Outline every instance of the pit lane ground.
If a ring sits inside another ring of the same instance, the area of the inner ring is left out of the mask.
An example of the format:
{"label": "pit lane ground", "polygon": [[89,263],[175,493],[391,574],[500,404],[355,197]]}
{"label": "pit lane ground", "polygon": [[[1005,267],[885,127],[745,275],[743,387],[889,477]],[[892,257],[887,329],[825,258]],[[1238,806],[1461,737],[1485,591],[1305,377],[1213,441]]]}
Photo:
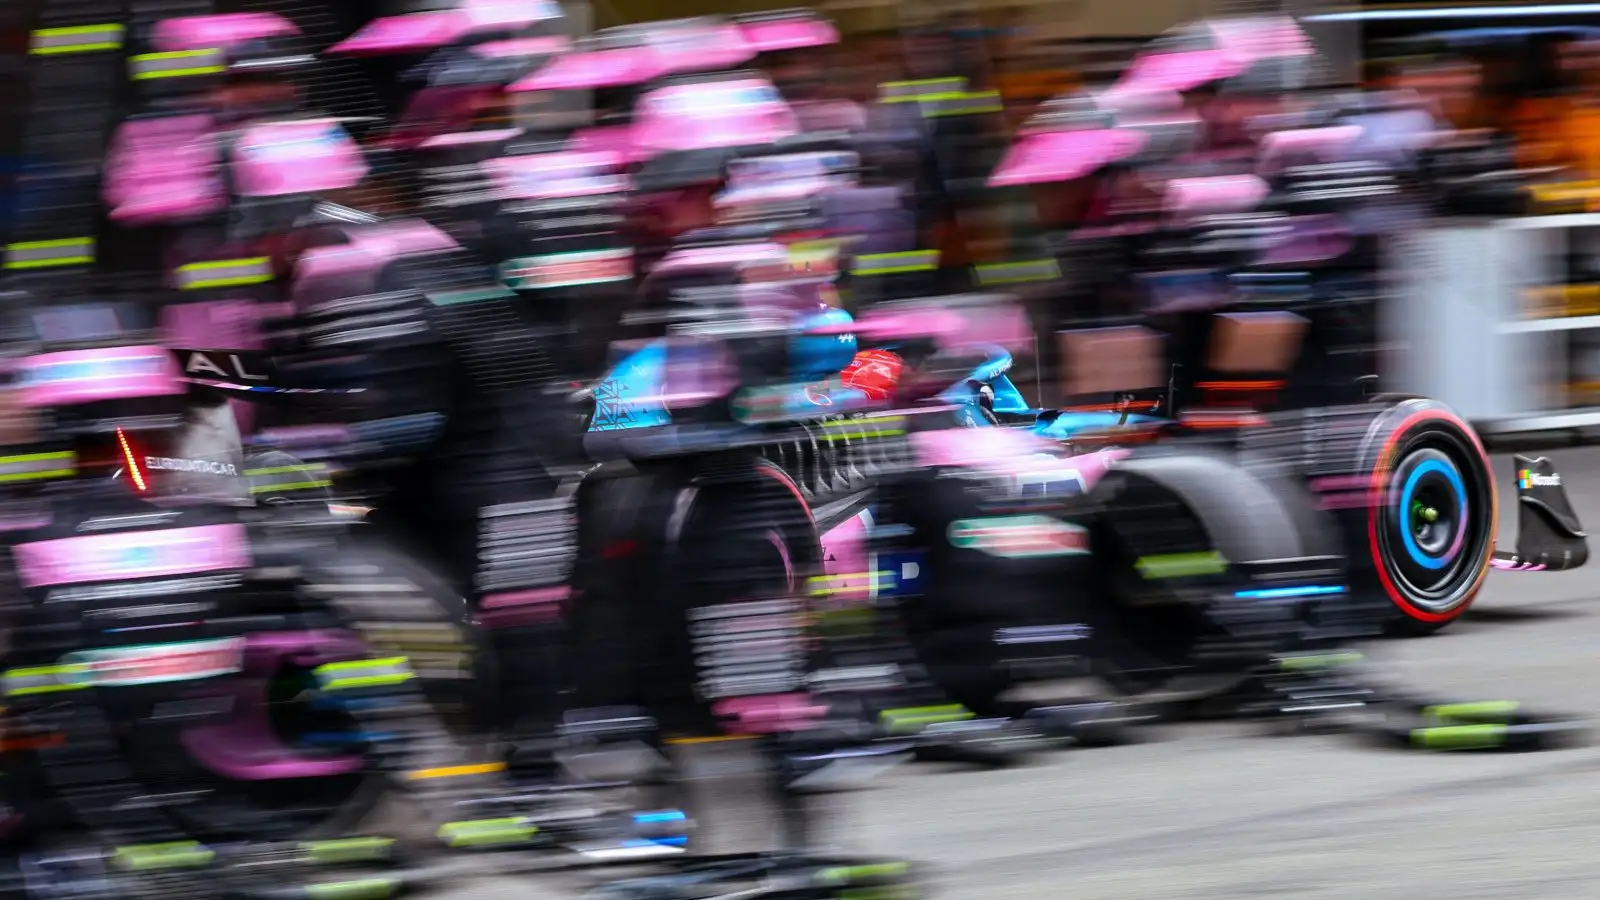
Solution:
{"label": "pit lane ground", "polygon": [[[874,789],[847,796],[834,835],[852,851],[902,854],[931,864],[939,897],[966,900],[1225,900],[1284,897],[1302,900],[1597,900],[1600,891],[1600,734],[1595,746],[1525,755],[1430,755],[1372,748],[1338,736],[1269,737],[1246,725],[1223,723],[1155,728],[1136,746],[1062,752],[1010,771],[943,773],[911,766],[886,776]],[[1549,575],[1493,573],[1472,617],[1431,638],[1383,643],[1367,651],[1386,677],[1446,699],[1516,699],[1535,707],[1600,717],[1600,564],[1575,572]],[[500,876],[464,880],[430,895],[439,900],[518,900],[575,897],[573,879]],[[1591,529],[1600,528],[1600,448],[1552,451],[1576,507]],[[1509,481],[1511,461],[1497,455],[1497,481]],[[1514,514],[1506,510],[1501,540],[1511,540]],[[724,825],[720,833],[750,838],[756,832]]]}

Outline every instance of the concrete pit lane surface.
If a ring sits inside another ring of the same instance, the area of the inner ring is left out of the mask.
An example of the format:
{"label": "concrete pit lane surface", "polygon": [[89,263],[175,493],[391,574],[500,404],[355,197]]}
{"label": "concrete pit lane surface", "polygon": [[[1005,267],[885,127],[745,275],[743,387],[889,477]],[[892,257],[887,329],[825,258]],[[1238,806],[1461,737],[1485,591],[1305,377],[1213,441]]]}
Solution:
{"label": "concrete pit lane surface", "polygon": [[[866,791],[843,796],[828,838],[851,852],[896,854],[927,862],[935,875],[933,897],[961,900],[1231,900],[1280,897],[1301,900],[1522,900],[1593,900],[1600,895],[1600,745],[1532,754],[1433,754],[1374,748],[1343,736],[1269,736],[1250,723],[1200,723],[1152,729],[1138,745],[1053,753],[1014,770],[941,772],[936,766],[905,766]],[[1367,647],[1368,658],[1387,679],[1444,699],[1523,701],[1529,708],[1600,717],[1600,564],[1558,575],[1493,572],[1470,617],[1433,636]],[[426,893],[430,900],[516,900],[576,897],[587,878],[520,876],[470,877]],[[1600,528],[1600,447],[1550,452],[1588,529]],[[713,819],[714,839],[729,849],[743,849],[756,831]],[[1510,496],[1511,457],[1497,454],[1495,475],[1504,499]],[[1503,504],[1501,541],[1512,540],[1515,512]]]}

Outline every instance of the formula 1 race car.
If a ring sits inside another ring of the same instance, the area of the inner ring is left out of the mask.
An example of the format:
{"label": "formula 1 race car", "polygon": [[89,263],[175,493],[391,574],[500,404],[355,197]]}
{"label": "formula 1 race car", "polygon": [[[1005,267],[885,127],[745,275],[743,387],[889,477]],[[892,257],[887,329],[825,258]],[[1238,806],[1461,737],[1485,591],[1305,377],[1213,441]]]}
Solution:
{"label": "formula 1 race car", "polygon": [[1337,520],[1352,564],[1352,588],[1376,592],[1391,604],[1389,631],[1418,635],[1438,630],[1463,615],[1476,597],[1488,571],[1558,571],[1582,566],[1588,560],[1587,537],[1550,459],[1514,456],[1513,476],[1519,528],[1513,551],[1495,548],[1499,507],[1492,462],[1472,427],[1440,402],[1415,397],[1375,396],[1364,403],[1266,416],[1243,410],[1191,410],[1170,417],[1142,411],[1130,397],[1101,409],[1031,409],[1007,375],[1013,360],[1003,348],[991,346],[968,380],[945,395],[972,408],[967,422],[986,425],[1020,422],[1033,433],[1083,448],[1216,436],[1220,427],[1236,437],[1246,460],[1262,455],[1293,470],[1322,507]]}
{"label": "formula 1 race car", "polygon": [[[951,383],[938,397],[953,406],[957,423],[982,428],[1020,427],[1037,437],[1063,443],[1072,457],[1163,441],[1218,446],[1252,468],[1297,480],[1336,525],[1352,567],[1350,589],[1382,599],[1386,630],[1398,634],[1434,632],[1460,617],[1474,600],[1491,568],[1519,572],[1563,570],[1583,565],[1588,557],[1586,535],[1548,458],[1515,457],[1515,477],[1519,530],[1514,550],[1496,550],[1498,503],[1490,459],[1472,428],[1442,404],[1424,398],[1375,396],[1365,402],[1271,415],[1196,407],[1177,415],[1160,415],[1172,395],[1143,406],[1129,396],[1101,408],[1042,410],[1030,406],[1009,376],[1013,357],[999,345],[963,345]],[[913,368],[914,353],[893,340],[857,350],[855,342],[836,344],[850,326],[848,315],[836,310],[808,319],[809,337],[797,337],[792,350],[812,376],[769,404],[794,416],[846,417],[891,395]],[[598,388],[597,430],[663,425],[672,420],[666,407],[626,400],[659,396],[657,381],[667,377],[662,345],[651,345],[624,360]],[[796,454],[793,463],[780,460],[808,490],[819,481],[804,468],[820,466],[810,454]],[[1271,330],[1271,313],[1255,313],[1247,323],[1222,314],[1235,329]],[[828,366],[841,371],[838,376],[817,377]],[[1101,346],[1124,355],[1139,348]],[[814,354],[825,350],[832,359],[825,363]]]}
{"label": "formula 1 race car", "polygon": [[[1039,438],[1064,442],[1070,459],[1104,460],[1092,454],[1187,434],[1253,472],[1264,472],[1278,494],[1310,491],[1309,511],[1291,516],[1305,521],[1325,512],[1354,566],[1346,586],[1387,630],[1418,634],[1443,627],[1466,611],[1491,566],[1521,571],[1575,567],[1587,561],[1586,539],[1546,460],[1519,459],[1520,542],[1516,553],[1494,553],[1497,504],[1488,459],[1471,427],[1437,403],[1415,398],[1381,398],[1272,416],[1257,414],[1236,399],[1220,404],[1207,395],[1173,412],[1183,394],[1159,362],[1161,339],[1143,326],[1091,328],[1071,353],[1076,383],[1063,389],[1068,396],[1116,398],[1086,410],[1041,410],[1030,406],[1008,376],[1013,361],[1005,348],[978,343],[984,336],[1025,338],[1026,328],[1002,325],[1014,311],[945,295],[931,305],[960,321],[944,325],[943,348],[929,354],[924,334],[911,339],[820,303],[816,279],[792,267],[793,248],[733,231],[718,240],[705,238],[662,259],[640,286],[644,295],[687,297],[721,277],[744,283],[723,313],[741,307],[787,317],[789,337],[760,352],[767,358],[758,382],[732,395],[731,412],[740,422],[801,422],[802,439],[772,458],[814,505],[825,507],[876,482],[867,469],[837,450],[842,439],[828,432],[903,395],[903,380],[947,379],[933,393],[953,408],[955,424],[984,427],[1023,426]],[[707,380],[708,364],[674,364],[670,344],[657,342],[630,353],[594,388],[591,432],[671,427],[680,411],[729,386]],[[1200,323],[1191,371],[1218,378],[1195,387],[1261,385],[1282,375],[1296,357],[1308,320],[1290,309],[1261,304],[1247,311],[1186,314]],[[850,267],[852,293],[876,296],[873,319],[893,320],[898,296],[930,296],[929,285],[869,285],[859,258]],[[1206,208],[1229,201],[1191,182],[1183,202]],[[781,152],[768,151],[769,169],[814,190],[819,182],[780,168]],[[1138,384],[1154,388],[1154,400],[1123,393]],[[1078,471],[1077,490],[1091,494],[1095,485]]]}

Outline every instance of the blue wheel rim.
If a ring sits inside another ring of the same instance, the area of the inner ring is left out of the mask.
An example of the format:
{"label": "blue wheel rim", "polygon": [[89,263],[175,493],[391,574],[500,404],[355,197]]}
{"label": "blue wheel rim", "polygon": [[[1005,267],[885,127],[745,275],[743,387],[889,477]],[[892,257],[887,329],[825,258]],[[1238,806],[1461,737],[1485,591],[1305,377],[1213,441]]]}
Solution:
{"label": "blue wheel rim", "polygon": [[[1452,562],[1462,543],[1459,537],[1451,543],[1445,552],[1437,556],[1428,554],[1418,543],[1410,527],[1406,526],[1413,497],[1419,482],[1424,475],[1435,472],[1443,475],[1451,486],[1458,508],[1464,512],[1467,508],[1467,499],[1465,486],[1456,467],[1435,459],[1425,461],[1410,472],[1402,490],[1397,511],[1402,525],[1400,529],[1407,553],[1416,564],[1426,569],[1436,571],[1444,568]],[[1456,525],[1464,530],[1466,524],[1464,520]]]}

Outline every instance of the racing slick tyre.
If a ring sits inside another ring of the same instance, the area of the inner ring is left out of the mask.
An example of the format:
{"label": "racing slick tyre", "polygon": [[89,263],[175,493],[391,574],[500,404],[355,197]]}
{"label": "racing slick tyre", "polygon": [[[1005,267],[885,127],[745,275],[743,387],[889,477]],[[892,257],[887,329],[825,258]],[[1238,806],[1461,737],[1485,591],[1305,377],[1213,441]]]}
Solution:
{"label": "racing slick tyre", "polygon": [[[899,617],[912,655],[942,695],[983,718],[1003,718],[1023,714],[1025,705],[1007,701],[1004,696],[1022,681],[1010,658],[1016,650],[997,639],[1009,630],[1044,627],[1056,630],[1065,616],[1069,622],[1063,633],[1069,632],[1079,610],[1061,603],[1062,592],[1080,577],[1080,556],[1054,553],[997,556],[988,549],[953,540],[951,536],[975,523],[994,520],[995,494],[1006,489],[975,472],[955,467],[948,469],[925,469],[880,487],[880,523],[891,523],[909,533],[908,545],[925,551],[920,563],[923,591],[899,605]],[[1035,524],[1079,535],[1082,526],[1056,518],[1064,509],[1044,505]]]}
{"label": "racing slick tyre", "polygon": [[1252,475],[1226,457],[1156,448],[1119,461],[1091,491],[1089,499],[1100,511],[1092,527],[1095,579],[1085,616],[1095,639],[1094,669],[1099,678],[1119,694],[1152,702],[1191,702],[1222,693],[1241,683],[1250,668],[1293,644],[1315,613],[1308,603],[1275,600],[1268,584],[1296,586],[1342,585],[1341,562],[1332,523],[1312,510],[1296,484]]}
{"label": "racing slick tyre", "polygon": [[[677,504],[689,504],[686,512],[669,525],[665,541],[668,582],[674,589],[670,608],[676,632],[691,638],[676,645],[672,677],[687,679],[696,686],[718,731],[752,734],[787,728],[783,720],[793,711],[777,698],[799,699],[806,693],[809,645],[804,630],[807,614],[805,590],[810,577],[820,570],[821,546],[808,504],[792,478],[765,459],[703,468],[691,492],[680,492]],[[762,629],[762,640],[750,641],[750,629]]]}
{"label": "racing slick tyre", "polygon": [[690,809],[682,777],[663,744],[672,737],[757,732],[776,723],[762,714],[786,715],[782,698],[804,692],[799,590],[820,561],[820,545],[808,506],[791,479],[770,462],[735,455],[721,460],[683,460],[639,469],[605,466],[587,477],[578,492],[579,550],[567,620],[574,706],[579,710],[635,709],[655,724],[651,733],[634,735],[658,751],[657,759],[607,779],[634,785],[634,809]]}
{"label": "racing slick tyre", "polygon": [[1462,616],[1475,598],[1491,565],[1498,522],[1498,506],[1490,460],[1474,430],[1441,402],[1420,398],[1405,399],[1302,414],[1295,436],[1301,446],[1313,448],[1307,483],[1325,507],[1333,510],[1352,560],[1352,589],[1370,598],[1386,632],[1401,635],[1431,634]]}
{"label": "racing slick tyre", "polygon": [[712,706],[721,689],[710,682],[725,676],[693,644],[691,626],[704,611],[757,600],[797,597],[806,576],[819,565],[820,545],[809,508],[791,478],[770,461],[740,457],[704,465],[688,462],[613,474],[603,470],[589,475],[579,493],[579,563],[574,575],[574,601],[569,616],[578,706],[634,706],[650,710],[667,730],[702,730],[715,725]]}
{"label": "racing slick tyre", "polygon": [[1375,422],[1372,476],[1376,503],[1368,512],[1366,549],[1371,555],[1370,575],[1393,604],[1397,615],[1390,624],[1394,632],[1416,635],[1436,631],[1463,615],[1477,595],[1490,568],[1498,522],[1498,506],[1488,457],[1473,429],[1441,403],[1419,399],[1394,406]]}

